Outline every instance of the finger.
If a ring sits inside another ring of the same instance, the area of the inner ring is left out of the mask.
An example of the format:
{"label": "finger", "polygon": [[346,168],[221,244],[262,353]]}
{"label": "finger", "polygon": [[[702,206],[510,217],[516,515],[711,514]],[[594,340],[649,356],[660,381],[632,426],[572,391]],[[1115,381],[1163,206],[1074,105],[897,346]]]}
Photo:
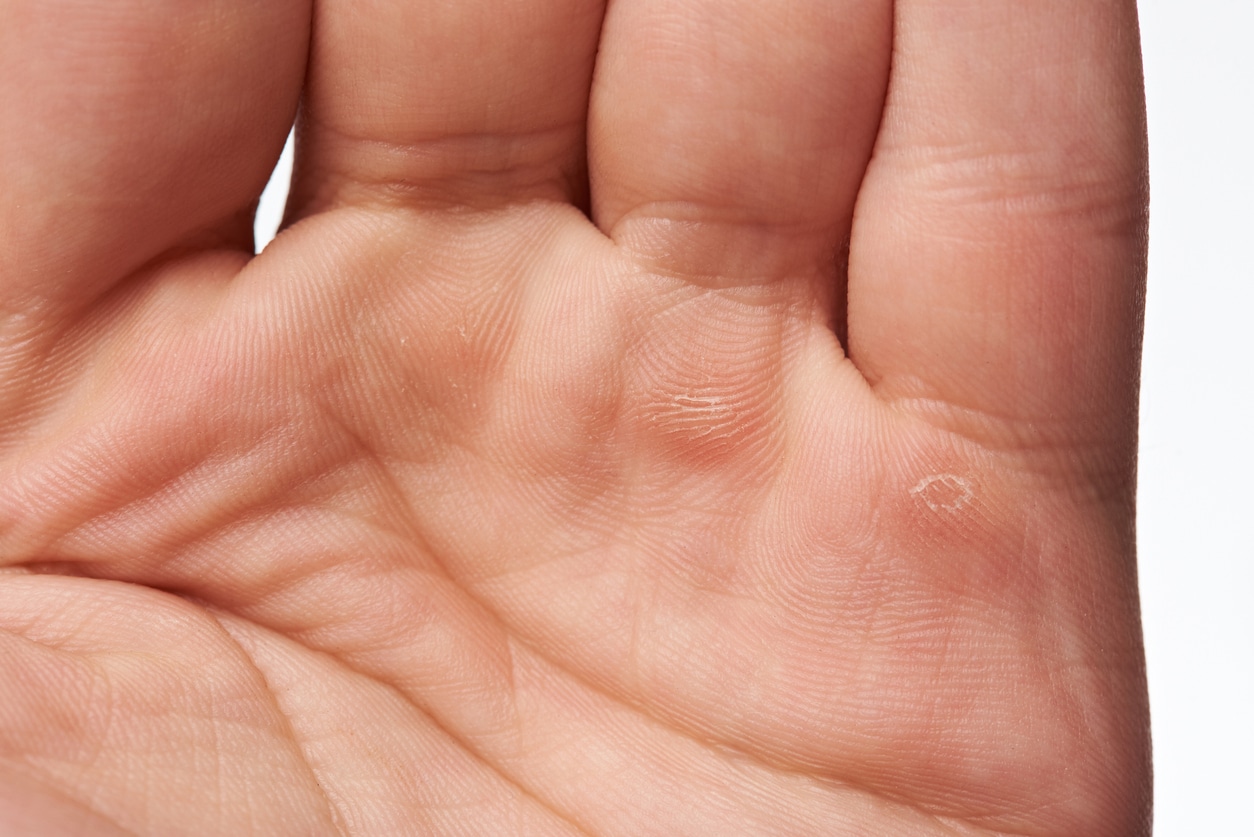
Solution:
{"label": "finger", "polygon": [[582,191],[587,97],[603,11],[602,0],[473,0],[446,3],[397,0],[321,0],[317,4],[308,88],[299,126],[297,160],[289,213],[293,219],[342,203],[460,204],[536,198],[573,199]]}
{"label": "finger", "polygon": [[1046,3],[970,0],[939,4],[918,0],[897,2],[895,59],[884,123],[860,199],[851,248],[849,306],[851,357],[882,393],[984,442],[1037,451],[1096,451],[1103,469],[1110,466],[1112,440],[1126,439],[1114,468],[1127,476],[1134,427],[1145,236],[1145,131],[1134,0],[1062,0]]}
{"label": "finger", "polygon": [[854,198],[872,146],[883,99],[890,49],[892,4],[886,0],[806,0],[784,4],[705,0],[619,0],[607,21],[589,121],[589,145],[595,222],[618,243],[661,269],[691,277],[718,276],[735,284],[798,275],[830,285],[835,268],[835,249],[848,230]]}
{"label": "finger", "polygon": [[0,311],[25,310],[43,303],[87,303],[112,282],[177,244],[222,242],[251,251],[249,206],[257,198],[278,155],[297,103],[307,41],[307,0],[175,2],[171,0],[76,0],[52,4],[29,0],[0,0],[0,191]]}

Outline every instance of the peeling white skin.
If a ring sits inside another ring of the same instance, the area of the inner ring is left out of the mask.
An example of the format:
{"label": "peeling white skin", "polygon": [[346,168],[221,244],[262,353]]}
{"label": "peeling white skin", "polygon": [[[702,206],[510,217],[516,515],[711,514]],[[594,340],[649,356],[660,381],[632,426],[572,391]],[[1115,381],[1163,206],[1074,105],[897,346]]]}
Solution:
{"label": "peeling white skin", "polygon": [[921,500],[934,512],[955,512],[971,504],[974,498],[973,482],[965,478],[954,474],[939,474],[926,477],[918,482],[908,493]]}
{"label": "peeling white skin", "polygon": [[676,395],[664,402],[655,402],[648,405],[650,422],[656,425],[665,423],[671,433],[678,433],[691,440],[696,440],[727,435],[734,425],[736,413],[724,397],[716,394],[685,393]]}

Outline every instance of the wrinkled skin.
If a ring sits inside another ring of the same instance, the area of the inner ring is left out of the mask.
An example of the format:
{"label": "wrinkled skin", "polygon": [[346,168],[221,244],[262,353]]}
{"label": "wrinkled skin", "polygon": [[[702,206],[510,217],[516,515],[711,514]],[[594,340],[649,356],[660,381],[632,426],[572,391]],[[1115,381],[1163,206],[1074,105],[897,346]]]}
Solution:
{"label": "wrinkled skin", "polygon": [[[613,0],[207,0],[0,0],[0,699],[0,833],[62,834],[1128,835],[1149,831],[1149,743],[1133,539],[1136,405],[1146,209],[1144,120],[1133,0]],[[298,163],[283,232],[254,259],[251,211],[299,108]]]}

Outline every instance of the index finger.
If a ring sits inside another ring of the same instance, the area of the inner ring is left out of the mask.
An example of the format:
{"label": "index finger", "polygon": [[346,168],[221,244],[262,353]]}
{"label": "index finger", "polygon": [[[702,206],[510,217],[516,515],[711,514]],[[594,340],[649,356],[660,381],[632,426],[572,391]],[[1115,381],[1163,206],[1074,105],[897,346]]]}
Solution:
{"label": "index finger", "polygon": [[49,3],[38,0],[0,0],[0,253],[0,313],[84,307],[127,274],[174,247],[208,244],[252,254],[250,205],[259,196],[292,122],[304,73],[310,10],[310,0],[201,0],[77,0]]}

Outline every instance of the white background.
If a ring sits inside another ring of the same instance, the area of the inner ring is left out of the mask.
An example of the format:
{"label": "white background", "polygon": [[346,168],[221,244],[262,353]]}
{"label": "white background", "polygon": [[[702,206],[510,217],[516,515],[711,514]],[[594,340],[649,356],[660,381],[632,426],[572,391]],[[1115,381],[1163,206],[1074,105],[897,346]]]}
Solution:
{"label": "white background", "polygon": [[1152,202],[1150,274],[1142,403],[1139,537],[1142,596],[1155,741],[1157,836],[1254,835],[1254,606],[1254,375],[1254,105],[1254,4],[1247,0],[1140,0],[1150,122]]}
{"label": "white background", "polygon": [[[1140,0],[1151,139],[1152,227],[1143,394],[1140,487],[1140,566],[1155,744],[1157,837],[1254,836],[1254,629],[1254,461],[1254,143],[1254,0]],[[291,156],[286,152],[257,222],[261,241],[276,228]]]}

